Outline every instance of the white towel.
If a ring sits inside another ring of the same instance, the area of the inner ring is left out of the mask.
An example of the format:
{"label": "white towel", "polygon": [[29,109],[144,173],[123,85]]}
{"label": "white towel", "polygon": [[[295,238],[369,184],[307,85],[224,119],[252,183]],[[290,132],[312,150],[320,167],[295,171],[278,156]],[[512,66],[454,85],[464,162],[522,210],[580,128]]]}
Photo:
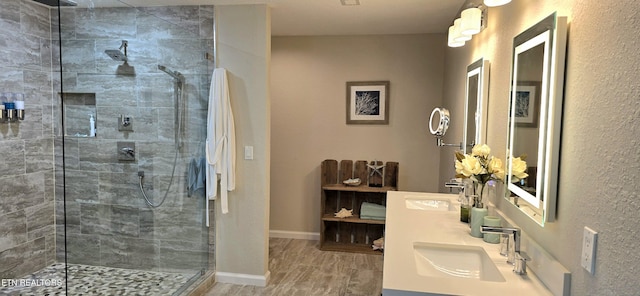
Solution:
{"label": "white towel", "polygon": [[227,77],[225,68],[218,68],[214,70],[210,90],[208,114],[206,150],[206,157],[208,165],[206,172],[207,178],[206,187],[207,205],[206,214],[207,226],[209,226],[209,217],[208,200],[213,200],[217,198],[218,182],[218,176],[220,180],[221,209],[223,214],[228,213],[228,192],[235,190],[235,170],[236,162],[235,145],[236,147],[234,120],[230,102]]}

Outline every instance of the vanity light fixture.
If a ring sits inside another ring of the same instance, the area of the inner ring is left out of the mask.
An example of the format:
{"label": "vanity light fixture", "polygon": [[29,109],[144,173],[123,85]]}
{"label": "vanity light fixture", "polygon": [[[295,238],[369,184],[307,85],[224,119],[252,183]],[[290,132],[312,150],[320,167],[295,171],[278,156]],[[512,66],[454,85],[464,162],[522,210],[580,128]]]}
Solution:
{"label": "vanity light fixture", "polygon": [[487,8],[481,4],[477,7],[472,6],[463,10],[460,14],[460,18],[458,18],[454,21],[454,25],[449,28],[448,35],[448,47],[458,47],[463,46],[465,42],[472,39],[472,35],[476,34],[483,30],[486,26],[487,14]]}
{"label": "vanity light fixture", "polygon": [[494,7],[503,5],[507,4],[511,2],[511,0],[484,0],[484,4],[489,7]]}
{"label": "vanity light fixture", "polygon": [[456,41],[454,37],[455,37],[455,29],[456,29],[454,25],[453,25],[449,27],[448,34],[448,46],[451,47],[459,47],[464,46],[465,42],[463,41]]}
{"label": "vanity light fixture", "polygon": [[454,41],[461,42],[465,42],[472,39],[472,35],[463,34],[462,31],[462,20],[463,19],[459,18],[454,21]]}
{"label": "vanity light fixture", "polygon": [[460,32],[465,35],[469,35],[469,36],[477,34],[481,31],[482,23],[482,10],[479,8],[472,7],[466,9],[461,12]]}

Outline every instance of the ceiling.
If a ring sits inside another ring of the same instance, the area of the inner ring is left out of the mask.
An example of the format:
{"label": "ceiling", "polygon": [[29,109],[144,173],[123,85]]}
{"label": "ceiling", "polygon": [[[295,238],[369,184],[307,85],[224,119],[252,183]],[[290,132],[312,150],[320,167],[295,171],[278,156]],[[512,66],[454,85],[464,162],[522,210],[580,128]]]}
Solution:
{"label": "ceiling", "polygon": [[148,6],[183,5],[196,5],[200,4],[215,5],[267,4],[271,7],[272,27],[272,35],[282,36],[287,35],[350,35],[395,34],[445,33],[462,6],[465,0],[359,0],[361,5],[343,6],[340,0],[180,0],[74,0],[82,7],[103,7],[126,6],[142,7]]}

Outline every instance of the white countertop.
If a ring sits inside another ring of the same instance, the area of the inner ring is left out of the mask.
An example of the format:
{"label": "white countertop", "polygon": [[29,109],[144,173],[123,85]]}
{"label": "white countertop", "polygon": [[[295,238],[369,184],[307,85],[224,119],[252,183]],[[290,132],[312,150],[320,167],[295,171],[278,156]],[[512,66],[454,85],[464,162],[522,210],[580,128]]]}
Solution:
{"label": "white countertop", "polygon": [[[506,263],[506,257],[500,256],[499,251],[499,244],[492,244],[486,243],[480,238],[471,237],[469,225],[459,221],[459,204],[457,200],[457,195],[451,194],[390,191],[387,195],[387,204],[383,280],[383,296],[404,295],[495,295],[552,295],[531,271],[526,275],[518,275],[512,272],[513,266]],[[502,282],[481,281],[476,279],[432,277],[422,276],[417,273],[413,251],[413,242],[442,243],[483,247],[506,281]],[[422,197],[436,196],[440,198],[448,198],[457,206],[455,211],[442,212],[408,209],[405,205],[405,199],[407,195]]]}

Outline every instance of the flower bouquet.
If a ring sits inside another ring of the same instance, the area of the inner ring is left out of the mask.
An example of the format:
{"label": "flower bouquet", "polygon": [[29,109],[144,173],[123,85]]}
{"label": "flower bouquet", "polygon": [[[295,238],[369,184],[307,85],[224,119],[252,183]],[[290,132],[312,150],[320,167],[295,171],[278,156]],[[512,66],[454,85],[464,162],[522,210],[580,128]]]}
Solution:
{"label": "flower bouquet", "polygon": [[[498,158],[490,155],[491,149],[485,144],[473,146],[471,154],[464,154],[458,151],[455,152],[456,158],[455,165],[457,178],[469,179],[473,181],[473,185],[474,193],[470,195],[473,197],[473,207],[470,212],[471,218],[466,218],[470,222],[471,230],[471,235],[475,237],[482,237],[483,235],[480,230],[484,218],[487,214],[487,209],[484,208],[483,201],[483,192],[487,183],[491,181],[504,181],[505,176],[505,172],[502,161]],[[526,170],[526,162],[522,159],[527,156],[522,156],[516,158],[510,157],[511,165],[512,181],[516,182],[528,176],[525,172]],[[462,206],[461,209],[461,221],[464,221],[462,215]],[[479,192],[475,192],[476,188]]]}
{"label": "flower bouquet", "polygon": [[490,155],[491,149],[485,144],[473,146],[471,154],[463,154],[459,151],[455,151],[456,159],[455,165],[457,178],[467,178],[472,180],[479,188],[479,194],[473,194],[474,198],[473,202],[475,207],[482,208],[482,196],[485,185],[490,181],[503,181],[505,174],[502,161],[498,158]]}

